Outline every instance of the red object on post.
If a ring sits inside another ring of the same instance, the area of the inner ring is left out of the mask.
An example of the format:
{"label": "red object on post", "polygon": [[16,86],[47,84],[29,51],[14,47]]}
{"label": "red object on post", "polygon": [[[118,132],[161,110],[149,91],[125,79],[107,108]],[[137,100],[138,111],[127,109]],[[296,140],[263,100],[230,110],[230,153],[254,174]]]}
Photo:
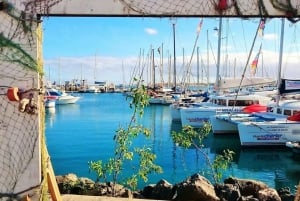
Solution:
{"label": "red object on post", "polygon": [[219,0],[217,7],[218,10],[224,10],[228,8],[227,0]]}
{"label": "red object on post", "polygon": [[18,101],[20,100],[19,93],[19,89],[16,87],[9,87],[7,91],[7,96],[10,101]]}

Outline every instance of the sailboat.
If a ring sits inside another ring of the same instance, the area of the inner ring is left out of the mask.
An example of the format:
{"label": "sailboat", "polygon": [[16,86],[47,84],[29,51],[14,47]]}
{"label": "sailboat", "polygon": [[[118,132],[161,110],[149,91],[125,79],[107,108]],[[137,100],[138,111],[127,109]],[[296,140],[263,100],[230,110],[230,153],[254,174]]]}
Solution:
{"label": "sailboat", "polygon": [[175,102],[175,100],[173,96],[171,94],[172,90],[170,89],[164,88],[164,86],[160,87],[157,87],[156,85],[155,68],[156,68],[154,60],[154,49],[152,49],[152,55],[151,53],[152,59],[152,63],[153,81],[153,90],[150,90],[149,93],[150,97],[149,100],[149,104],[150,104],[169,105]]}
{"label": "sailboat", "polygon": [[[179,91],[177,91],[176,80],[176,67],[175,46],[175,24],[173,24],[174,53],[174,87],[175,93],[173,93],[173,97],[174,95],[176,101],[172,104],[170,106],[171,115],[172,121],[181,121],[181,109],[183,108],[202,105],[202,102],[206,102],[208,94],[207,93],[199,94],[191,94],[183,93]],[[200,32],[202,28],[203,21],[203,17],[199,23],[199,24],[197,28],[197,33],[191,58],[189,64],[187,68],[186,75],[183,76],[183,82],[182,82],[185,86],[185,79],[186,79],[191,67],[191,63],[194,53],[195,49],[199,36]]]}
{"label": "sailboat", "polygon": [[[251,94],[248,92],[240,92],[240,90],[234,93],[222,93],[222,91],[225,87],[224,86],[225,82],[221,78],[219,70],[220,68],[220,59],[221,39],[222,21],[221,17],[219,22],[218,47],[217,71],[216,75],[215,88],[217,89],[217,93],[209,96],[209,101],[200,105],[201,106],[181,108],[181,120],[182,126],[188,125],[195,127],[202,127],[203,124],[210,121],[210,117],[218,113],[238,113],[242,112],[244,107],[254,104],[258,104],[265,105],[269,103],[272,98],[255,94]],[[228,88],[236,87],[238,86],[231,86]]]}
{"label": "sailboat", "polygon": [[[272,104],[271,97],[275,94],[274,90],[270,91],[263,90],[261,91],[252,91],[251,96],[255,95],[254,94],[266,97],[266,101],[262,102],[249,102],[252,104],[245,104],[241,111],[237,112],[230,112],[228,113],[218,112],[214,115],[210,116],[210,122],[212,126],[212,130],[214,134],[233,134],[238,132],[237,125],[235,122],[246,121],[254,118],[251,116],[249,116],[249,113],[254,112],[266,112],[267,106],[272,107],[272,106],[268,104]],[[256,85],[264,86],[268,83],[272,84],[276,82],[273,78],[255,77],[247,78],[243,76],[239,79],[223,79],[219,81],[218,88],[224,90],[231,88],[238,88],[237,92],[239,92],[242,87],[252,87]],[[258,62],[259,56],[261,52],[262,43],[261,42],[258,52],[255,57],[250,66],[251,76],[255,75]],[[260,31],[262,22],[264,24],[265,19],[261,19],[260,23],[257,29],[252,45],[250,53],[248,59],[244,68],[244,75],[248,67],[249,59],[254,45],[258,34]],[[237,95],[235,97],[237,98],[241,95]],[[235,105],[231,107],[235,107]]]}
{"label": "sailboat", "polygon": [[300,80],[293,80],[281,79],[282,54],[283,50],[284,24],[284,19],[282,19],[281,30],[280,53],[279,57],[278,80],[278,95],[275,102],[272,107],[268,107],[268,111],[260,113],[255,112],[243,118],[238,119],[234,119],[228,120],[235,124],[238,130],[241,146],[285,146],[287,142],[291,141],[295,141],[300,142],[300,112],[299,114],[300,106],[300,100],[280,100],[280,96],[287,93],[298,92],[300,91]]}

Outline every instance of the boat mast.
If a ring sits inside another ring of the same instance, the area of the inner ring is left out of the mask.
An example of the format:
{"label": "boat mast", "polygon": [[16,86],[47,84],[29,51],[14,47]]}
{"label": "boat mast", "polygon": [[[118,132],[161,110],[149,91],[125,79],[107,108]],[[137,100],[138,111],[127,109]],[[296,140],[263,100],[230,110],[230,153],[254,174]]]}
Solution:
{"label": "boat mast", "polygon": [[281,28],[280,45],[280,52],[278,65],[278,69],[277,86],[277,91],[276,104],[279,105],[280,95],[280,91],[279,91],[281,80],[281,72],[282,64],[283,48],[284,31],[285,21],[285,19],[283,18],[281,18]]}
{"label": "boat mast", "polygon": [[173,63],[174,67],[173,72],[174,91],[176,91],[176,84],[177,86],[176,81],[176,50],[175,35],[175,23],[173,23],[173,59],[174,65]]}
{"label": "boat mast", "polygon": [[163,56],[164,47],[162,42],[161,46],[161,50],[159,47],[158,51],[159,49],[160,61],[160,69],[161,83],[164,88],[164,83],[165,85],[164,80],[163,74],[164,70],[164,63],[163,58],[164,54]]}
{"label": "boat mast", "polygon": [[156,84],[155,81],[156,77],[155,79],[155,70],[154,55],[154,49],[152,49],[152,62],[153,76],[153,90],[155,91],[156,90],[155,85]]}
{"label": "boat mast", "polygon": [[[199,61],[199,48],[197,45],[197,85],[199,88],[200,84],[200,76]],[[202,83],[203,81],[203,73],[202,75]]]}
{"label": "boat mast", "polygon": [[220,84],[220,57],[221,43],[222,27],[222,17],[220,17],[219,20],[218,38],[218,46],[217,61],[217,65],[216,80],[216,84],[217,90],[219,90]]}
{"label": "boat mast", "polygon": [[208,89],[210,84],[209,71],[209,34],[207,29],[207,79]]}

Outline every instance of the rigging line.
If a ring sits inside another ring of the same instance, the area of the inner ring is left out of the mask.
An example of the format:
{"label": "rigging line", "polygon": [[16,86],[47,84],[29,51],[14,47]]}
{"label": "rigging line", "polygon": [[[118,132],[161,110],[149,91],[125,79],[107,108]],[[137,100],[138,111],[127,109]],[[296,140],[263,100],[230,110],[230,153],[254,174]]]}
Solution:
{"label": "rigging line", "polygon": [[[239,92],[241,88],[241,85],[243,81],[246,71],[247,67],[249,64],[249,62],[253,49],[258,33],[260,29],[260,25],[262,24],[259,23],[254,37],[250,51],[247,58],[247,61],[244,67],[241,80],[240,81],[238,89],[235,96],[235,99],[236,101]],[[231,111],[232,111],[233,111],[234,108],[236,104],[236,102],[235,100],[234,103]],[[230,112],[230,118],[232,114],[232,112]]]}
{"label": "rigging line", "polygon": [[186,75],[184,76],[183,80],[184,88],[186,84],[186,80],[188,75],[191,70],[191,65],[192,61],[195,51],[197,44],[198,39],[202,28],[203,18],[202,18],[198,26],[198,28],[196,37],[193,48],[191,57],[190,58],[189,65],[188,63]]}
{"label": "rigging line", "polygon": [[217,61],[215,55],[213,51],[213,48],[211,42],[209,42],[209,45],[212,53],[213,59],[215,63],[216,65],[217,63]]}
{"label": "rigging line", "polygon": [[243,21],[241,21],[243,34],[244,41],[244,45],[247,52],[247,46],[246,41],[247,41],[245,37],[245,32],[244,25]]}

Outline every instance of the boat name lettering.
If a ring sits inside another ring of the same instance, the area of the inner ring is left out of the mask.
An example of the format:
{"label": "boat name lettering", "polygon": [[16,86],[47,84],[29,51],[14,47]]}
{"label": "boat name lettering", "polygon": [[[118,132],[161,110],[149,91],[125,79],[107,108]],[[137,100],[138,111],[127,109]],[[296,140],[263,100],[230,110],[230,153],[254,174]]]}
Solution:
{"label": "boat name lettering", "polygon": [[288,132],[288,128],[280,127],[278,128],[271,128],[267,130],[270,132]]}
{"label": "boat name lettering", "polygon": [[201,118],[197,117],[195,118],[188,118],[188,121],[191,122],[202,122],[207,121],[210,119],[208,118]]}
{"label": "boat name lettering", "polygon": [[283,136],[280,134],[268,134],[264,135],[255,135],[254,137],[258,140],[281,140],[279,139]]}
{"label": "boat name lettering", "polygon": [[222,109],[217,109],[217,112],[238,112],[242,111],[241,108],[232,108],[234,109],[230,108],[220,108]]}

